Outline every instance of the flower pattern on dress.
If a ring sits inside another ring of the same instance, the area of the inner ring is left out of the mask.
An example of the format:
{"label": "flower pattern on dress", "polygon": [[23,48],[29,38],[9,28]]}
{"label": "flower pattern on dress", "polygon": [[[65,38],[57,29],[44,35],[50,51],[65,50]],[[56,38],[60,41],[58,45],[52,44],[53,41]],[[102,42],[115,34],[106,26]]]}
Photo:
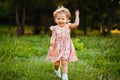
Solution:
{"label": "flower pattern on dress", "polygon": [[75,50],[74,46],[70,37],[70,30],[69,25],[68,23],[65,27],[55,26],[51,26],[50,28],[52,31],[51,41],[49,51],[48,49],[48,53],[46,59],[46,60],[50,62],[55,62],[61,59],[65,59],[69,61],[69,62],[73,61],[77,61],[76,51]]}

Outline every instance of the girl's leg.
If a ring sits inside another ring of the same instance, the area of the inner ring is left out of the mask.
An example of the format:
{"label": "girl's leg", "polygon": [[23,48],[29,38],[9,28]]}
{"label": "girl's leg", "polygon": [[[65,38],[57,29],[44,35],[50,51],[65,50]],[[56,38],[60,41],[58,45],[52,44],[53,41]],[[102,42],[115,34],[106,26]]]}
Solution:
{"label": "girl's leg", "polygon": [[62,60],[62,72],[63,74],[67,74],[68,72],[68,61],[66,60]]}
{"label": "girl's leg", "polygon": [[57,60],[54,64],[55,71],[56,70],[58,70],[60,66],[60,59],[58,62]]}
{"label": "girl's leg", "polygon": [[56,62],[55,61],[54,65],[56,76],[56,77],[61,78],[60,67],[60,60]]}
{"label": "girl's leg", "polygon": [[68,80],[68,73],[67,75],[68,71],[68,61],[66,60],[62,60],[62,80]]}

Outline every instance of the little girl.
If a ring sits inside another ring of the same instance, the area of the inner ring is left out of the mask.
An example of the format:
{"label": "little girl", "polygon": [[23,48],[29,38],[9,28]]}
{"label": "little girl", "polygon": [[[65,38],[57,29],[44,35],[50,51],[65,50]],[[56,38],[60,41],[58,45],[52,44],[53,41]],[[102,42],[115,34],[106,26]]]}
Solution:
{"label": "little girl", "polygon": [[62,80],[68,80],[68,62],[78,61],[77,60],[77,58],[74,46],[73,45],[72,41],[70,37],[70,29],[76,28],[79,24],[79,12],[80,11],[76,10],[75,15],[75,21],[74,23],[70,23],[70,22],[69,18],[71,17],[70,13],[68,9],[62,6],[63,7],[60,7],[54,11],[53,15],[55,20],[55,23],[58,25],[52,26],[50,28],[52,31],[51,42],[49,50],[47,55],[46,60],[50,62],[54,62],[54,66],[56,75],[57,77],[61,78],[60,67],[60,63],[62,66]]}

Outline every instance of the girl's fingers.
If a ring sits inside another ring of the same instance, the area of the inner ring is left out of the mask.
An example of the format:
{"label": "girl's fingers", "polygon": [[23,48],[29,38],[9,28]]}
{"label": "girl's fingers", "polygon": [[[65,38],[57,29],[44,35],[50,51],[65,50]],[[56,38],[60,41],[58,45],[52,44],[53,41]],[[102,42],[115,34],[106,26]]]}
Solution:
{"label": "girl's fingers", "polygon": [[79,14],[79,10],[76,10],[75,13],[78,14]]}

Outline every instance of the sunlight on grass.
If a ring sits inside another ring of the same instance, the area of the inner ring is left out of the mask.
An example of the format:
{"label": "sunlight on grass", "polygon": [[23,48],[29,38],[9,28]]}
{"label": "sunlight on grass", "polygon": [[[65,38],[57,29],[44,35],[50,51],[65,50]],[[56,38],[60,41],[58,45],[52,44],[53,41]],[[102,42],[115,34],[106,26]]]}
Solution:
{"label": "sunlight on grass", "polygon": [[119,33],[120,35],[120,30],[116,29],[115,30],[111,30],[111,33]]}

